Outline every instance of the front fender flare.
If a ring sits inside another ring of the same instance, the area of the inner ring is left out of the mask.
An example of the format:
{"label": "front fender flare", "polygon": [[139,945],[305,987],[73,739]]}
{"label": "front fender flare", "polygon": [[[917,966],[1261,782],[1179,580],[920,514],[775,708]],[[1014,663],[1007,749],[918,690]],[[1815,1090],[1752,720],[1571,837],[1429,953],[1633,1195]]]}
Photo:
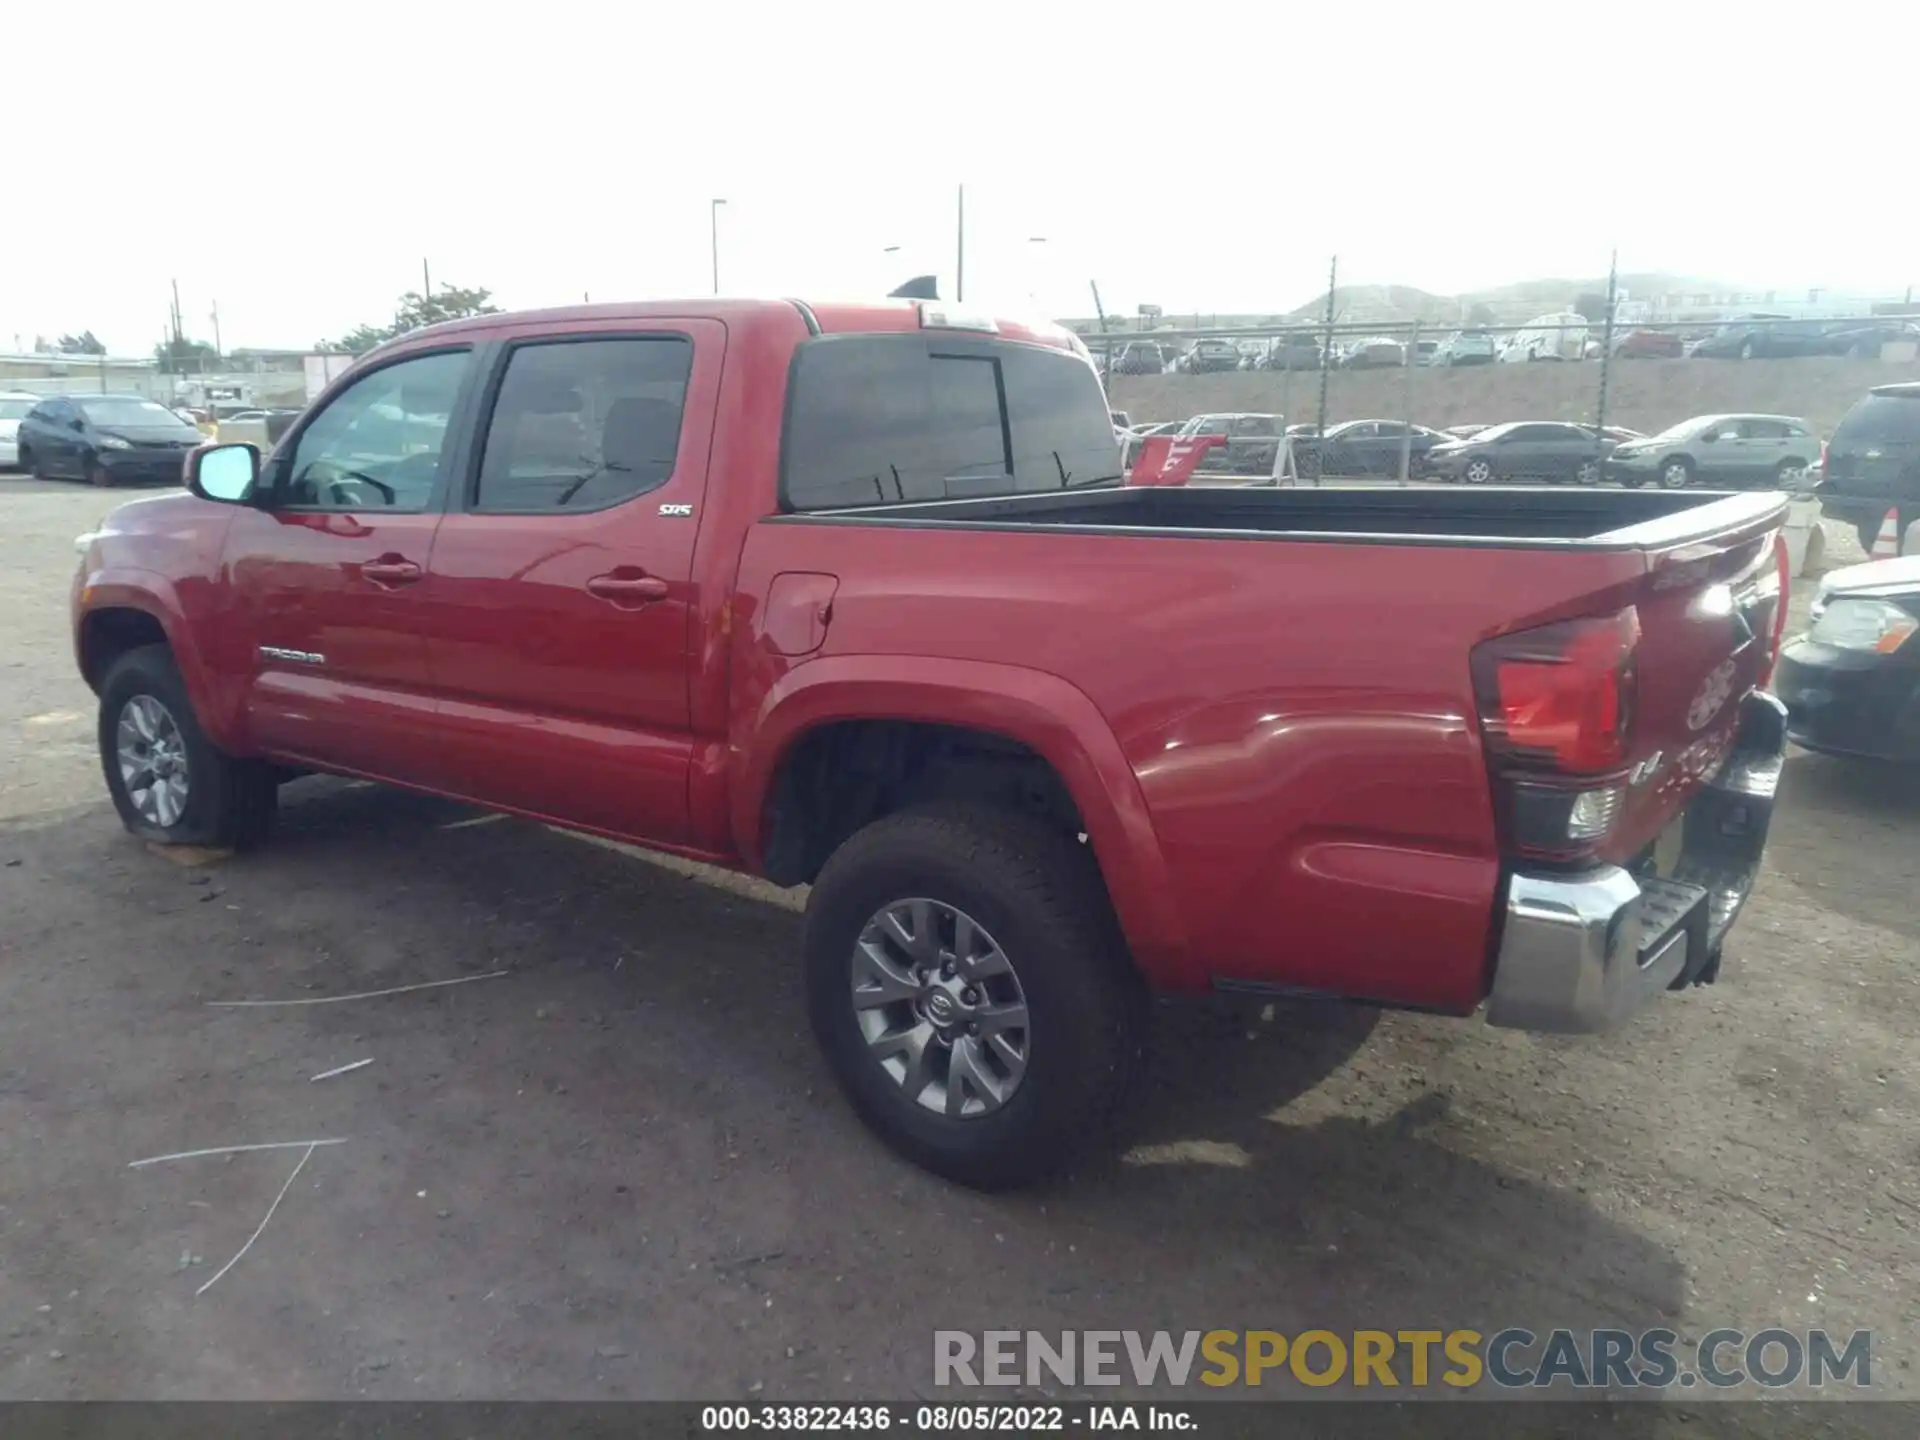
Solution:
{"label": "front fender flare", "polygon": [[822,725],[855,720],[893,720],[957,726],[993,733],[1026,745],[1056,769],[1082,817],[1114,907],[1136,962],[1149,978],[1176,984],[1186,960],[1185,936],[1173,899],[1169,874],[1141,788],[1105,718],[1083,692],[1057,676],[1026,668],[989,662],[886,655],[832,655],[793,668],[771,686],[751,714],[736,716],[732,767],[739,778],[732,799],[732,826],[739,851],[756,869],[762,861],[767,800],[781,765],[804,735]]}
{"label": "front fender flare", "polygon": [[82,652],[84,621],[93,613],[117,609],[140,611],[159,623],[194,706],[200,725],[214,745],[233,752],[239,749],[239,715],[232,696],[216,683],[215,675],[197,641],[173,582],[161,573],[129,567],[111,566],[82,575],[75,596],[74,634],[75,660],[85,674],[86,657]]}

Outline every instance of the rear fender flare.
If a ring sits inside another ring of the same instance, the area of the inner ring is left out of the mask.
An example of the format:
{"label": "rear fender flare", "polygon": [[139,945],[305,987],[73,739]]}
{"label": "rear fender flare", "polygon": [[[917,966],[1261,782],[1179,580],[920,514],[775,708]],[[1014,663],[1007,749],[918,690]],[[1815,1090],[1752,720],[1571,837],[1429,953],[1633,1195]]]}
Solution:
{"label": "rear fender flare", "polygon": [[767,802],[781,765],[801,738],[821,725],[854,720],[893,720],[965,727],[995,733],[1025,745],[1055,767],[1083,819],[1133,959],[1150,978],[1171,980],[1184,965],[1186,947],[1165,862],[1140,785],[1103,715],[1083,692],[1059,677],[1036,670],[990,662],[878,655],[825,656],[792,669],[769,689],[753,713],[736,716],[732,745],[739,782],[733,793],[732,822],[738,851],[757,869],[763,859]]}

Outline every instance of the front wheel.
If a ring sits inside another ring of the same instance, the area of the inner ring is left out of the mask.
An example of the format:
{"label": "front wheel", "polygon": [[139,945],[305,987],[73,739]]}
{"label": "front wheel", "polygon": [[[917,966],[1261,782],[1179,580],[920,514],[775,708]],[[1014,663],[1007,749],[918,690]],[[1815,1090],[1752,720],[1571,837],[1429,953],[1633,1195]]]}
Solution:
{"label": "front wheel", "polygon": [[1691,483],[1693,476],[1692,463],[1683,457],[1676,457],[1665,462],[1661,471],[1661,484],[1666,488],[1675,490],[1684,488]]}
{"label": "front wheel", "polygon": [[1140,983],[1126,959],[1097,869],[1087,848],[1026,814],[989,807],[943,804],[894,813],[862,829],[828,860],[809,898],[804,946],[810,1020],[830,1066],[856,1112],[888,1145],[921,1166],[964,1185],[990,1190],[1021,1184],[1055,1168],[1106,1128],[1125,1096],[1140,1053],[1143,1012]]}
{"label": "front wheel", "polygon": [[110,473],[93,452],[82,452],[80,459],[80,475],[96,488],[110,488],[113,482]]}
{"label": "front wheel", "polygon": [[1482,459],[1473,459],[1462,469],[1463,478],[1470,484],[1487,484],[1494,478],[1494,471],[1489,461]]}
{"label": "front wheel", "polygon": [[265,838],[274,813],[278,791],[272,769],[260,761],[237,759],[218,750],[202,731],[183,681],[167,647],[155,644],[130,651],[114,662],[101,682],[98,739],[104,776],[114,804],[127,829],[136,836],[161,843],[246,848]]}

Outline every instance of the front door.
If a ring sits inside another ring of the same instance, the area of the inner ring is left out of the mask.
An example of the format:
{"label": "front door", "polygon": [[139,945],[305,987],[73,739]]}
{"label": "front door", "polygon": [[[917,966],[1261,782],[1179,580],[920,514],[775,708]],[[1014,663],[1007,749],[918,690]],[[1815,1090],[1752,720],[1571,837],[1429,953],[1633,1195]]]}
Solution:
{"label": "front door", "polygon": [[671,844],[688,836],[692,746],[689,683],[692,622],[698,599],[693,560],[725,334],[717,322],[689,319],[641,335],[613,327],[515,342],[496,361],[495,393],[471,483],[451,507],[433,548],[430,583],[435,595],[429,641],[450,789],[464,796],[603,831]]}
{"label": "front door", "polygon": [[231,669],[248,677],[246,714],[256,746],[271,755],[323,767],[427,786],[438,784],[432,745],[433,710],[422,635],[422,607],[432,599],[428,568],[457,428],[452,423],[475,365],[469,349],[413,355],[373,370],[331,397],[277,451],[262,477],[262,502],[237,514],[226,539]]}

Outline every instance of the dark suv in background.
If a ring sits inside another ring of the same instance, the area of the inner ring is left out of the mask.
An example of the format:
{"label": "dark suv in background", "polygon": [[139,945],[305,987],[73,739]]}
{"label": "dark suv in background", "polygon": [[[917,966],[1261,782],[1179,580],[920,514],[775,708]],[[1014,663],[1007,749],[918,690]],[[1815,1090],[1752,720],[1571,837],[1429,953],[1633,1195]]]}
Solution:
{"label": "dark suv in background", "polygon": [[1864,548],[1871,549],[1888,508],[1898,508],[1900,536],[1920,517],[1920,381],[1876,386],[1844,415],[1827,445],[1817,492],[1825,515],[1853,524]]}

